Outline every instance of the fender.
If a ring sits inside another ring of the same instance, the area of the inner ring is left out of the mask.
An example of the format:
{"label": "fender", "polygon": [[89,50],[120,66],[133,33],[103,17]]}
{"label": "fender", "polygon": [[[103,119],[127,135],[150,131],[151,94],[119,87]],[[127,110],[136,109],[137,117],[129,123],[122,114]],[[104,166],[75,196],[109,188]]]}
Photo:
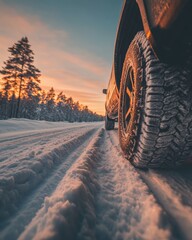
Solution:
{"label": "fender", "polygon": [[189,52],[191,51],[192,35],[192,29],[191,25],[192,19],[192,1],[188,0],[160,0],[156,1],[152,0],[137,0],[144,28],[145,33],[148,39],[151,44],[156,55],[161,61],[175,65],[184,63],[185,64],[189,56]]}

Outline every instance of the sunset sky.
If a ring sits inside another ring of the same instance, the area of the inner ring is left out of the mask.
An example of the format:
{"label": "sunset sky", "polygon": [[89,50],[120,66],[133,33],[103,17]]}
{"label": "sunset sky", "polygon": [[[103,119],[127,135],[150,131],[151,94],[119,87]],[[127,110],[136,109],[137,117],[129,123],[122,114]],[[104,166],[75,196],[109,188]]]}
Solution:
{"label": "sunset sky", "polygon": [[61,89],[68,97],[71,96],[77,101],[87,106],[92,110],[100,114],[104,114],[104,105],[105,97],[102,93],[102,89],[106,87],[109,79],[113,58],[114,44],[117,26],[123,0],[32,0],[0,0],[0,67],[3,67],[3,61],[7,60],[9,55],[7,49],[24,36],[27,36],[35,54],[35,66],[39,68],[42,74],[41,81],[42,89],[48,90],[52,85],[58,93]]}

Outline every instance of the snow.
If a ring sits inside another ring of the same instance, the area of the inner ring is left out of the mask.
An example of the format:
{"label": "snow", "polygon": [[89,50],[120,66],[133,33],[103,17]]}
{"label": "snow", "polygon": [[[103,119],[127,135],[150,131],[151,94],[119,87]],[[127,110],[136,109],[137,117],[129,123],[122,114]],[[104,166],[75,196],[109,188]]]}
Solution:
{"label": "snow", "polygon": [[183,236],[187,239],[191,239],[192,233],[192,228],[191,230],[192,222],[192,207],[184,204],[182,203],[182,199],[180,195],[172,189],[169,185],[166,180],[161,177],[155,172],[149,172],[148,176],[144,173],[140,173],[146,181],[153,190],[156,195],[158,199],[162,204],[166,210],[172,217],[176,223],[180,226]]}
{"label": "snow", "polygon": [[[44,202],[44,206],[39,211],[25,231],[20,237],[20,239],[60,239],[102,239],[113,239],[132,239],[136,237],[147,239],[168,239],[170,234],[169,230],[158,227],[161,214],[161,209],[157,205],[152,195],[148,193],[145,185],[139,180],[134,172],[130,182],[137,180],[136,186],[131,184],[127,189],[127,183],[122,188],[122,182],[117,186],[114,200],[110,192],[105,190],[105,194],[97,198],[97,195],[105,183],[109,184],[108,180],[109,174],[105,175],[106,171],[104,164],[98,173],[105,177],[99,186],[95,170],[101,157],[98,150],[103,134],[103,130],[100,130],[95,137],[90,143],[85,151],[67,173],[51,197],[47,197]],[[121,172],[124,168],[125,161],[120,162],[118,171],[114,172],[117,183],[120,177],[125,179]],[[98,208],[102,208],[101,213],[105,220],[100,219],[99,223],[97,223],[96,212]],[[130,173],[134,169],[130,168],[129,177]],[[152,213],[149,215],[149,208]],[[138,199],[139,193],[141,198]],[[108,190],[110,186],[106,186]],[[126,171],[124,174],[128,174]],[[99,199],[99,205],[97,202]],[[129,225],[131,225],[129,230]]]}
{"label": "snow", "polygon": [[[135,169],[123,156],[119,146],[117,130],[106,132],[103,128],[104,123],[54,123],[25,120],[16,120],[0,121],[1,132],[0,137],[0,239],[38,239],[75,239],[79,240],[100,239],[110,240],[127,239],[178,239],[174,236],[179,230],[187,240],[191,233],[190,226],[191,222],[192,206],[185,206],[182,201],[168,184],[165,175],[163,181],[154,171],[142,172]],[[175,225],[170,220],[170,216],[181,220],[176,221],[178,229],[175,230]],[[10,130],[8,131],[2,130],[2,126]]]}
{"label": "snow", "polygon": [[96,138],[92,140],[86,150],[78,160],[73,165],[62,180],[57,188],[51,197],[47,197],[42,208],[38,213],[26,230],[21,236],[20,239],[50,239],[62,237],[64,239],[74,239],[78,232],[82,223],[85,212],[86,209],[86,217],[93,221],[95,217],[94,210],[94,196],[96,193],[98,187],[97,184],[96,179],[93,173],[93,170],[96,159],[98,158],[97,153],[95,146],[99,138],[100,138],[101,132],[99,132]]}
{"label": "snow", "polygon": [[[90,124],[86,127],[81,127],[81,123],[77,129],[65,128],[60,128],[53,131],[43,132],[37,135],[28,136],[28,131],[27,134],[21,138],[15,140],[15,139],[0,143],[1,148],[0,153],[1,153],[0,158],[1,163],[0,168],[0,183],[1,191],[0,208],[1,218],[6,218],[15,211],[20,200],[37,186],[55,167],[61,163],[66,156],[78,146],[85,140],[87,136],[91,134],[94,130]],[[29,124],[28,120],[26,124]]]}
{"label": "snow", "polygon": [[83,122],[81,123],[73,122],[75,123],[63,122],[55,122],[43,121],[24,119],[12,119],[4,120],[0,120],[0,142],[2,138],[4,140],[9,137],[13,138],[18,136],[20,138],[26,135],[27,134],[28,136],[41,133],[46,131],[47,132],[51,131],[70,127],[70,128],[75,127],[90,125],[94,124],[92,123],[87,123]]}
{"label": "snow", "polygon": [[53,128],[62,127],[62,126],[71,125],[67,122],[55,122],[41,121],[25,119],[16,119],[12,118],[14,119],[2,120],[0,120],[0,134],[5,133],[18,131],[31,130],[37,130]]}

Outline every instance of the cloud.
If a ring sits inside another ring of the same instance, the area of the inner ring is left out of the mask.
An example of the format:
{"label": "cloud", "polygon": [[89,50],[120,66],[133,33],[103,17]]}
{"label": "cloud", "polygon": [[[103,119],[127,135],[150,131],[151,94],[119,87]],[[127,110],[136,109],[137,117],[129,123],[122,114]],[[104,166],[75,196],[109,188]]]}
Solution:
{"label": "cloud", "polygon": [[55,85],[56,87],[64,90],[65,89],[86,91],[93,92],[100,92],[102,91],[98,89],[102,89],[105,88],[105,82],[98,78],[94,78],[94,76],[89,76],[91,77],[85,76],[81,76],[80,74],[72,72],[64,71],[66,70],[60,71],[54,70],[50,70],[48,75],[42,75],[41,79],[43,85],[48,85],[53,86]]}
{"label": "cloud", "polygon": [[[7,54],[7,48],[11,46],[15,42],[25,36],[29,37],[30,43],[32,44],[32,48],[35,49],[40,45],[42,47],[48,43],[53,46],[56,44],[59,46],[64,45],[68,36],[64,30],[54,29],[50,27],[44,23],[36,16],[25,15],[23,12],[19,12],[12,8],[5,5],[0,4],[1,10],[0,18],[1,26],[1,30],[0,43],[1,41],[0,50]],[[59,38],[62,41],[58,41]]]}
{"label": "cloud", "polygon": [[51,28],[40,20],[37,16],[26,15],[25,13],[16,11],[16,10],[10,7],[0,4],[1,10],[0,18],[1,24],[1,30],[3,34],[9,36],[22,35],[26,36],[26,33],[34,36],[35,39],[42,38],[43,38],[44,35],[44,39],[55,40],[59,37],[63,38],[62,39],[67,37],[67,33],[63,30],[55,29]]}
{"label": "cloud", "polygon": [[105,71],[102,67],[98,66],[97,65],[85,60],[86,59],[83,59],[78,56],[73,55],[73,54],[66,53],[62,55],[63,59],[70,62],[71,63],[76,65],[95,74],[98,75],[103,75]]}

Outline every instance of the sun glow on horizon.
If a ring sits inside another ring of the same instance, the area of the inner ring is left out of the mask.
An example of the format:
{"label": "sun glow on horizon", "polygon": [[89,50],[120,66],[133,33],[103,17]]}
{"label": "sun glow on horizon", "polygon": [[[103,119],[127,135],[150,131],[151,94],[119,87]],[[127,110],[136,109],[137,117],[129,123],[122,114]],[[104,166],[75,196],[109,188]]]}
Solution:
{"label": "sun glow on horizon", "polygon": [[[105,114],[105,106],[104,108],[105,100],[105,95],[99,93],[99,94],[91,92],[85,92],[77,91],[76,89],[58,88],[54,88],[56,94],[58,94],[63,91],[63,94],[65,94],[67,98],[72,97],[75,102],[78,102],[83,105],[88,107],[91,111],[96,112],[96,113],[104,116]],[[50,85],[41,85],[42,89],[43,90],[44,90],[47,92],[52,87],[49,81],[43,81],[48,84]]]}
{"label": "sun glow on horizon", "polygon": [[[74,39],[74,34],[76,25],[71,26],[68,21],[69,27],[64,26],[60,27],[58,22],[54,27],[51,23],[56,19],[52,18],[44,18],[39,14],[35,14],[22,7],[14,7],[15,3],[14,1],[10,0],[11,4],[4,2],[0,3],[1,10],[0,19],[1,23],[0,48],[0,69],[3,65],[3,62],[7,60],[9,56],[7,49],[24,36],[28,37],[31,48],[35,52],[34,60],[34,64],[41,72],[42,76],[40,77],[41,81],[40,85],[42,89],[48,90],[52,87],[55,89],[56,93],[62,92],[68,97],[72,97],[76,101],[80,101],[80,104],[87,105],[90,110],[99,114],[105,115],[105,95],[102,94],[102,89],[106,87],[110,75],[112,59],[110,61],[106,60],[106,54],[100,55],[98,53],[99,47],[105,49],[104,45],[102,47],[101,42],[104,44],[104,40],[107,35],[102,35],[103,39],[98,46],[97,40],[91,43],[92,38],[87,39],[87,45],[83,41],[83,35],[80,34],[78,39]],[[89,51],[87,47],[89,45],[95,51]],[[111,45],[113,46],[114,39],[111,39]],[[87,26],[92,31],[91,25]],[[110,52],[112,57],[113,48]],[[34,3],[35,6],[41,3]]]}

